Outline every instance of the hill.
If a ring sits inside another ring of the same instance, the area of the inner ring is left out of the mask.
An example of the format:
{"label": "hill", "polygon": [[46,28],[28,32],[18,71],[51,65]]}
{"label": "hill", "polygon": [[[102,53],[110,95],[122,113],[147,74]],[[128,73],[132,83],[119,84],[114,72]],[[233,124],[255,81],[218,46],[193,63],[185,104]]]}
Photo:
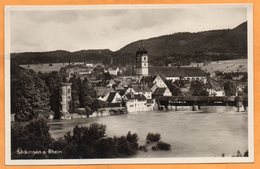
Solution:
{"label": "hill", "polygon": [[193,62],[215,61],[222,60],[238,59],[247,58],[247,22],[245,22],[232,29],[216,30],[206,31],[194,33],[184,32],[161,36],[137,41],[129,44],[114,53],[108,49],[92,50],[83,50],[72,52],[61,50],[46,52],[37,52],[15,53],[11,53],[11,58],[21,64],[40,63],[47,63],[54,62],[52,63],[75,61],[101,62],[104,64],[110,64],[113,57],[113,64],[118,65],[124,65],[128,64],[131,65],[135,63],[135,53],[141,43],[145,45],[145,47],[148,51],[150,64],[155,66],[166,65],[170,63],[177,65],[187,65]]}
{"label": "hill", "polygon": [[15,61],[21,64],[25,64],[46,63],[54,63],[75,62],[100,62],[104,64],[109,64],[111,59],[113,55],[113,52],[108,49],[99,49],[97,50],[82,50],[74,52],[64,51],[66,50],[60,50],[44,52],[32,52],[16,53],[12,53],[11,56],[12,61]]}
{"label": "hill", "polygon": [[150,63],[153,65],[164,65],[171,62],[176,63],[183,64],[187,64],[190,62],[202,62],[206,60],[222,60],[242,58],[247,58],[247,22],[245,22],[240,25],[234,28],[235,29],[216,30],[193,33],[184,32],[168,35],[137,41],[129,44],[117,51],[117,55],[126,56],[134,59],[135,53],[140,44],[144,44],[149,54]]}

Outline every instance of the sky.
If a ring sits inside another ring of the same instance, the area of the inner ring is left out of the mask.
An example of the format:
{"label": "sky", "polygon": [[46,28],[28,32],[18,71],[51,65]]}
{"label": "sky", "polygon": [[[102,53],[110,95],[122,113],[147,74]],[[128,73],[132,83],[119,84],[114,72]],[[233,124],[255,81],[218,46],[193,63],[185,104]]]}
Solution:
{"label": "sky", "polygon": [[31,51],[36,52],[42,51],[61,50],[76,51],[86,49],[109,49],[113,51],[117,50],[134,41],[180,32],[195,32],[219,29],[231,29],[237,26],[247,20],[247,11],[245,7],[241,6],[226,7],[226,6],[213,6],[180,7],[176,8],[150,8],[134,7],[126,9],[119,8],[113,9],[93,9],[89,8],[71,9],[65,9],[59,8],[58,10],[42,8],[30,8],[15,10],[10,10],[10,48],[11,52],[27,52]]}

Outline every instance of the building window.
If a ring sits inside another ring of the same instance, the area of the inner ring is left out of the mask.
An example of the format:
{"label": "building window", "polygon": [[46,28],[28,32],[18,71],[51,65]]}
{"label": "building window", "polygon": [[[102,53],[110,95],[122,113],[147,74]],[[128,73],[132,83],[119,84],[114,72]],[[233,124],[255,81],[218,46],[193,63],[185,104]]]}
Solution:
{"label": "building window", "polygon": [[72,92],[70,91],[72,90],[68,89],[68,93]]}
{"label": "building window", "polygon": [[144,61],[146,61],[146,57],[144,57]]}

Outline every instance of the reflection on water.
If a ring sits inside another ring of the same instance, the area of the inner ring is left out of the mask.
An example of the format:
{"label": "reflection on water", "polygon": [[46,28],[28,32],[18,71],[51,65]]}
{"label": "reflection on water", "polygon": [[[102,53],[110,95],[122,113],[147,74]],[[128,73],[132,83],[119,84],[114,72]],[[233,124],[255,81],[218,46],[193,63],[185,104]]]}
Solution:
{"label": "reflection on water", "polygon": [[230,155],[239,150],[244,153],[248,148],[248,141],[247,143],[248,135],[248,117],[246,112],[236,112],[236,109],[231,107],[202,107],[202,110],[194,112],[190,111],[169,111],[147,112],[142,112],[118,116],[110,116],[86,119],[60,120],[53,120],[48,123],[50,127],[50,131],[53,137],[55,138],[63,136],[66,132],[71,131],[75,125],[84,126],[88,125],[93,122],[103,123],[107,126],[107,136],[122,135],[126,135],[128,131],[137,133],[139,137],[139,144],[145,144],[145,138],[148,132],[156,132],[161,134],[162,140],[171,144],[173,148],[172,151],[163,152],[159,151],[140,152],[135,156],[140,157],[212,157],[219,156],[223,153]]}

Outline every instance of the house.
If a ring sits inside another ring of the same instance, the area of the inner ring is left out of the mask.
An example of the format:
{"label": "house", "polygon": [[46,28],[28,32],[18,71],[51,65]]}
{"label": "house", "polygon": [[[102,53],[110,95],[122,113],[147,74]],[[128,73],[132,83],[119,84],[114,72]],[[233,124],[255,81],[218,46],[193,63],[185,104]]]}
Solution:
{"label": "house", "polygon": [[106,73],[107,71],[110,75],[114,75],[117,76],[119,73],[119,67],[112,67],[114,68],[110,68],[105,71]]}
{"label": "house", "polygon": [[152,92],[152,93],[157,89],[155,88],[159,88],[156,83],[151,83],[147,85],[149,89],[150,88]]}
{"label": "house", "polygon": [[147,86],[153,86],[150,84],[156,84],[157,86],[158,87],[162,87],[160,88],[166,87],[167,87],[167,86],[164,81],[167,79],[163,76],[164,75],[159,74],[155,76],[145,76],[141,78],[140,83]]}
{"label": "house", "polygon": [[114,84],[115,86],[116,82],[112,79],[110,79],[107,84],[106,86],[112,88]]}
{"label": "house", "polygon": [[94,64],[93,66],[93,63],[85,63],[85,66],[88,67],[93,68]]}
{"label": "house", "polygon": [[207,91],[209,94],[209,96],[225,96],[225,92],[223,88],[218,82],[212,80],[210,81],[206,84]]}
{"label": "house", "polygon": [[129,113],[134,112],[148,111],[152,111],[154,108],[153,102],[151,102],[151,99],[145,99],[147,98],[143,95],[141,94],[137,94],[129,93],[125,95],[124,94],[124,98],[126,101],[126,106],[127,110]]}
{"label": "house", "polygon": [[122,98],[120,94],[117,92],[111,91],[113,92],[110,92],[106,98],[107,103],[121,103],[122,102]]}
{"label": "house", "polygon": [[84,62],[72,62],[72,65],[84,65]]}
{"label": "house", "polygon": [[168,88],[156,88],[156,89],[152,94],[153,99],[154,97],[165,96],[172,96],[172,94]]}
{"label": "house", "polygon": [[152,99],[152,93],[151,89],[150,89],[146,86],[145,86],[140,83],[134,83],[130,85],[128,85],[130,86],[126,89],[125,94],[134,93],[132,94],[139,95],[137,94],[141,95],[143,95],[147,98],[145,99]]}
{"label": "house", "polygon": [[93,69],[91,68],[86,68],[83,70],[79,70],[78,73],[80,75],[88,75],[92,73]]}
{"label": "house", "polygon": [[125,91],[125,88],[119,84],[114,84],[116,85],[113,85],[114,90],[118,92],[121,96],[124,95]]}
{"label": "house", "polygon": [[106,101],[109,93],[111,92],[115,92],[113,88],[103,87],[95,87],[94,89],[96,92],[98,99],[103,100],[101,101]]}

